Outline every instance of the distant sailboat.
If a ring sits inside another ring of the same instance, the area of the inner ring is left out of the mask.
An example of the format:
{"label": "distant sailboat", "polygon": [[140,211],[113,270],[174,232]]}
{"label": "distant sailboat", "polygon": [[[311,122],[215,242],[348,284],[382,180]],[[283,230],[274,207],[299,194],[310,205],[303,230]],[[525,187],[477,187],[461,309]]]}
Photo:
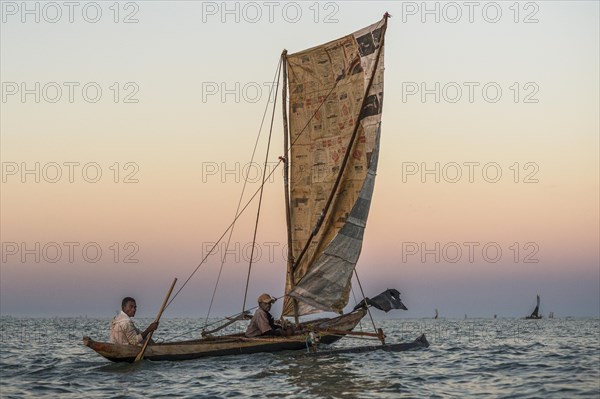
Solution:
{"label": "distant sailboat", "polygon": [[436,307],[435,312],[435,314],[434,319],[438,319],[439,313],[438,315],[438,310]]}
{"label": "distant sailboat", "polygon": [[550,318],[548,319],[554,319],[554,312],[550,312],[548,317]]}
{"label": "distant sailboat", "polygon": [[530,315],[525,318],[528,319],[540,319],[542,318],[541,314],[539,314],[540,301],[540,297],[541,296],[537,295],[537,301],[536,306],[534,310]]}

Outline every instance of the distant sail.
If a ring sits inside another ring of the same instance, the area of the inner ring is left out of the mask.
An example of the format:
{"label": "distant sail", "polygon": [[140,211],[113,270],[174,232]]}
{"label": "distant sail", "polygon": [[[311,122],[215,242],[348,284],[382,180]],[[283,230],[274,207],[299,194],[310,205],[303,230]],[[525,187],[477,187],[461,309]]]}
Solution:
{"label": "distant sail", "polygon": [[[308,244],[305,253],[293,271],[294,287],[287,275],[283,315],[290,316],[294,314],[293,298],[297,299],[299,315],[325,311],[341,312],[348,303],[352,274],[359,257],[372,196],[377,165],[383,95],[383,51],[382,44],[386,21],[385,17],[379,22],[345,37],[311,49],[287,56],[290,99],[289,109],[291,150],[290,159],[290,210],[292,237],[292,256],[295,261]],[[333,195],[331,205],[311,243],[307,243],[333,190],[346,151],[358,123],[355,139],[337,190]],[[362,108],[361,107],[372,75],[374,79]],[[374,70],[378,54],[377,70]]]}
{"label": "distant sail", "polygon": [[536,306],[534,310],[528,318],[533,319],[537,319],[542,317],[539,314],[540,301],[540,297],[541,296],[537,295],[537,299]]}
{"label": "distant sail", "polygon": [[435,312],[435,314],[434,319],[438,319],[438,314],[439,316],[438,311],[438,310],[436,307]]}

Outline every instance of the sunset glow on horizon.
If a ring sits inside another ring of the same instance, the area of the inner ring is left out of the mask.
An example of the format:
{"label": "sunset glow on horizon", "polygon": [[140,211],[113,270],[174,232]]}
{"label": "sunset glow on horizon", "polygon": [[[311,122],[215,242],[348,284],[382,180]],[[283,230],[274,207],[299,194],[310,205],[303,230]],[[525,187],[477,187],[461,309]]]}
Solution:
{"label": "sunset glow on horizon", "polygon": [[[19,12],[3,9],[0,58],[2,86],[0,152],[2,165],[0,314],[5,315],[112,317],[124,295],[138,298],[139,317],[154,317],[173,276],[182,284],[232,222],[246,175],[250,178],[242,205],[256,192],[267,145],[269,108],[253,165],[250,159],[281,50],[295,52],[346,35],[380,19],[385,10],[392,14],[386,38],[385,85],[380,158],[373,199],[357,273],[368,297],[388,288],[397,288],[409,310],[388,317],[426,317],[436,308],[446,317],[523,317],[533,308],[536,294],[541,294],[543,313],[580,317],[600,317],[599,192],[599,6],[597,2],[540,2],[537,15],[523,8],[518,16],[502,2],[502,18],[492,24],[479,14],[456,23],[412,13],[401,3],[375,2],[337,3],[336,12],[322,7],[318,15],[302,2],[303,17],[295,24],[276,13],[272,24],[266,18],[255,23],[206,11],[201,2],[142,2],[138,3],[137,23],[115,23],[107,2],[101,21],[22,22]],[[285,284],[287,242],[281,166],[276,166],[283,151],[281,104],[277,102],[268,171],[275,170],[265,187],[257,240],[257,257],[248,292],[248,304],[264,291],[281,297]],[[232,315],[241,310],[256,212],[255,200],[237,221],[212,316]],[[221,243],[165,313],[165,317],[206,317],[224,248]],[[523,23],[528,14],[538,22]],[[327,15],[338,22],[326,23]]]}

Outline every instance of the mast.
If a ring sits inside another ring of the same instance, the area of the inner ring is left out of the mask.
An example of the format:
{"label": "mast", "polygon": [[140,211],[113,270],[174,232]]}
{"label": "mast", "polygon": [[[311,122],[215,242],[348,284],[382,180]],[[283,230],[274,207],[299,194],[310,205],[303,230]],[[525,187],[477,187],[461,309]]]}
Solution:
{"label": "mast", "polygon": [[[289,136],[287,112],[287,50],[283,50],[281,57],[283,78],[282,91],[283,132],[284,134],[284,163],[283,161],[284,174],[285,209],[286,215],[287,237],[287,244],[288,248],[287,255],[287,270],[292,288],[293,288],[295,284],[293,272],[292,232],[291,227],[290,206],[289,183],[289,161],[288,156]],[[297,300],[293,298],[294,315],[295,323],[298,324],[298,307]]]}

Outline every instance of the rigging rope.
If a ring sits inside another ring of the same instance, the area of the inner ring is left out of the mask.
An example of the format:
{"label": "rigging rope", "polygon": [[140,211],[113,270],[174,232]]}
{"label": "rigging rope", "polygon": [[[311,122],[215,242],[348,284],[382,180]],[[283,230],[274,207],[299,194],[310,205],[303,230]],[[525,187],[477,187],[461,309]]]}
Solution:
{"label": "rigging rope", "polygon": [[[235,222],[229,231],[229,235],[227,241],[223,255],[216,283],[212,295],[208,311],[205,320],[203,329],[206,328],[215,297],[222,273],[228,250],[235,226]],[[255,143],[250,162],[252,164],[255,156],[264,123],[273,91],[276,90],[274,83],[271,88],[263,114],[257,137]],[[248,181],[249,174],[247,174],[245,178],[236,210],[235,215],[238,215]],[[276,69],[272,82],[279,82],[278,76],[280,75],[281,61],[280,61]]]}
{"label": "rigging rope", "polygon": [[[253,194],[231,223],[219,238],[216,243],[212,246],[210,250],[192,272],[182,285],[171,298],[165,309],[170,305],[199,269],[204,264],[206,260],[212,253],[216,247],[221,241],[250,204],[259,192],[261,188],[275,172],[279,166],[283,162],[280,158],[278,162],[274,167],[267,177],[262,183],[258,190]],[[336,82],[312,115],[297,136],[290,145],[288,151],[292,148],[296,142],[304,133],[309,125],[325,103],[337,86],[337,80]]]}
{"label": "rigging rope", "polygon": [[[353,286],[351,284],[351,292],[354,299],[354,301],[355,307],[358,303],[354,290]],[[359,321],[359,328],[362,332],[363,328],[362,323],[362,319],[360,320]]]}
{"label": "rigging rope", "polygon": [[[239,213],[229,225],[223,233],[202,260],[196,267],[182,285],[171,298],[167,305],[165,309],[170,305],[199,269],[205,262],[207,258],[211,255],[214,250],[221,241],[239,218],[248,207],[253,200],[259,192],[260,187],[250,198],[246,203]],[[279,162],[273,169],[267,177],[267,180],[272,176],[281,162]]]}
{"label": "rigging rope", "polygon": [[[278,75],[275,94],[275,98],[270,126],[268,142],[266,151],[264,167],[263,170],[262,183],[260,187],[260,192],[255,225],[251,252],[245,289],[243,304],[242,309],[242,313],[244,312],[245,308],[250,277],[253,260],[253,256],[255,248],[256,238],[258,227],[265,182],[265,178],[269,157],[270,146],[272,137],[273,127],[279,83],[280,83],[280,73]],[[280,69],[284,59],[281,57],[278,70]]]}
{"label": "rigging rope", "polygon": [[[280,158],[277,163],[258,189],[250,198],[216,242],[205,256],[171,298],[165,308],[166,310],[175,299],[211,254],[227,233],[235,224],[237,220],[243,213],[261,190],[265,183],[275,172],[281,163],[284,161]],[[302,136],[312,121],[319,112],[325,103],[336,88],[340,79],[335,82],[331,89],[323,99],[294,140],[293,140],[288,149],[288,152]]]}
{"label": "rigging rope", "polygon": [[365,302],[366,307],[373,326],[375,333],[376,331],[377,334],[378,330],[376,326],[369,307],[366,302],[366,298],[363,290],[362,285],[360,281],[355,267],[354,271],[361,293]]}

